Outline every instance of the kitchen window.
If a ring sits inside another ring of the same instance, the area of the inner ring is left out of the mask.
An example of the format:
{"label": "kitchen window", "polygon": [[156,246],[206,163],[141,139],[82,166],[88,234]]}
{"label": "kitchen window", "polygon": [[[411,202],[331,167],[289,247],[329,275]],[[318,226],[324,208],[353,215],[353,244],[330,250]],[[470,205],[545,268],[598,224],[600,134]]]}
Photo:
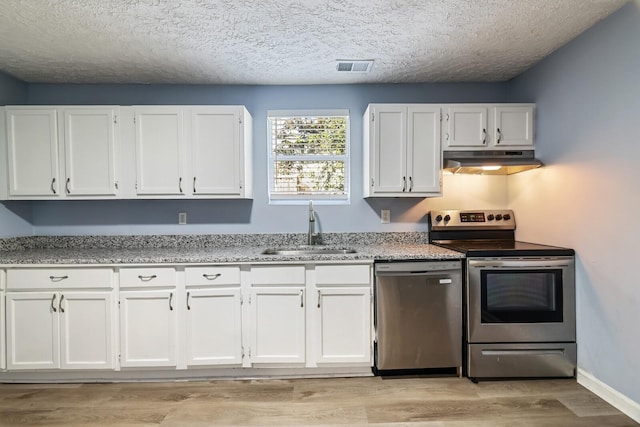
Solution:
{"label": "kitchen window", "polygon": [[349,203],[349,110],[294,110],[292,111],[268,111],[269,132],[269,202],[303,203],[309,200],[332,203]]}

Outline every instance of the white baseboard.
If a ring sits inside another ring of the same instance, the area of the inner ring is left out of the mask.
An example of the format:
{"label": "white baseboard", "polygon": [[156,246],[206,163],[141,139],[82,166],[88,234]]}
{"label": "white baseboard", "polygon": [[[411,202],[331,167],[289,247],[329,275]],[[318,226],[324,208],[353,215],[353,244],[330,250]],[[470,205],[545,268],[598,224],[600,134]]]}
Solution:
{"label": "white baseboard", "polygon": [[577,373],[577,382],[613,406],[617,409],[637,422],[640,423],[640,403],[634,401],[623,394],[604,383],[588,372],[578,368]]}

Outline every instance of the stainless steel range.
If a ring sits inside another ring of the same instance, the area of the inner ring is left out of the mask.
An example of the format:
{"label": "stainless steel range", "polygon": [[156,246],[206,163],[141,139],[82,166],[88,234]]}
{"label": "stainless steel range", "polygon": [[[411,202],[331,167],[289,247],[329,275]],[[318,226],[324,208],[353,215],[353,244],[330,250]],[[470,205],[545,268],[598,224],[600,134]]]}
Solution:
{"label": "stainless steel range", "polygon": [[471,379],[511,377],[575,377],[576,356],[574,251],[569,249],[516,241],[515,236],[516,221],[512,210],[447,210],[429,212],[429,242],[466,254],[464,293],[465,297],[465,372]]}

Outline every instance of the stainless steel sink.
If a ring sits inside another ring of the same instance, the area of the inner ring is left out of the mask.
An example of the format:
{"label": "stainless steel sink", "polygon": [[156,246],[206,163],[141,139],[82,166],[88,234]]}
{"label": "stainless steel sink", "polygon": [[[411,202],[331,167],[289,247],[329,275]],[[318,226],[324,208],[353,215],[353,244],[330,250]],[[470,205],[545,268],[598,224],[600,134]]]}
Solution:
{"label": "stainless steel sink", "polygon": [[270,248],[263,251],[262,254],[267,255],[283,255],[288,256],[311,255],[331,255],[352,254],[357,252],[355,249],[347,248],[323,247],[313,246],[311,247],[281,248]]}

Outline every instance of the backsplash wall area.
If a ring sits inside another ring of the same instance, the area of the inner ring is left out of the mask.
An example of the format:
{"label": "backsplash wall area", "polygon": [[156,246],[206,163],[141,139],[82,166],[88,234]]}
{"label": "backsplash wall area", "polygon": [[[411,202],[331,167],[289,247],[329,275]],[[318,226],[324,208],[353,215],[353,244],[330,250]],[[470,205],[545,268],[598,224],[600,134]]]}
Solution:
{"label": "backsplash wall area", "polygon": [[[470,177],[446,176],[444,180],[444,197],[429,199],[362,199],[362,116],[369,103],[389,103],[504,102],[507,96],[505,83],[462,84],[337,85],[309,86],[207,86],[155,85],[62,85],[28,84],[28,104],[37,105],[245,105],[253,117],[253,174],[254,200],[184,200],[40,201],[27,202],[31,209],[26,211],[22,205],[18,211],[11,203],[4,203],[10,214],[0,217],[0,225],[16,221],[31,223],[33,234],[38,235],[250,233],[304,232],[307,228],[307,207],[299,205],[269,205],[267,191],[267,111],[288,109],[348,109],[350,113],[351,143],[351,200],[349,205],[316,205],[318,224],[321,232],[374,231],[426,231],[426,212],[435,208],[506,208],[506,177]],[[391,209],[391,224],[380,224],[380,209]],[[178,226],[178,212],[187,212],[188,224]],[[11,227],[2,227],[4,236],[12,234],[3,230]]]}

